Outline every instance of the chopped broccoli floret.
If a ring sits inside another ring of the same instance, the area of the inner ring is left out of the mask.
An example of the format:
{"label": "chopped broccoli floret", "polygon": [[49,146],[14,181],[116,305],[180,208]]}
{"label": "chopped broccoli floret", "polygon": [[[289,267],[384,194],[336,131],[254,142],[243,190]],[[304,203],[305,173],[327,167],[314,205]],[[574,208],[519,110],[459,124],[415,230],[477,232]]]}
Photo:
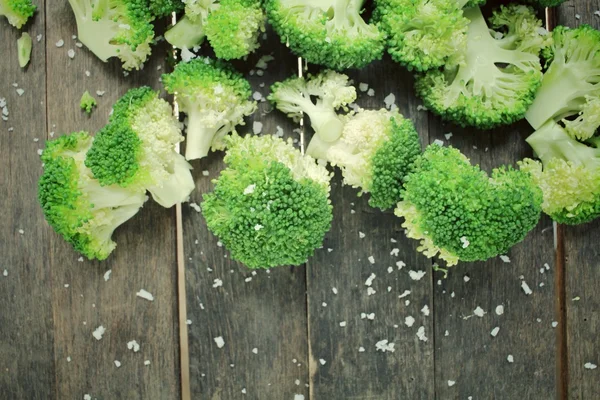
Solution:
{"label": "chopped broccoli floret", "polygon": [[600,149],[598,145],[598,138],[594,138],[590,144],[581,143],[573,138],[559,125],[553,121],[549,121],[533,134],[526,139],[542,162],[526,159],[521,164],[521,169],[530,173],[544,193],[543,211],[558,223],[574,225],[589,222],[600,216]]}
{"label": "chopped broccoli floret", "polygon": [[531,4],[535,6],[546,7],[555,7],[563,3],[566,0],[524,0],[524,2]]}
{"label": "chopped broccoli floret", "polygon": [[467,46],[464,62],[457,65],[446,65],[443,70],[434,69],[426,72],[417,79],[416,88],[418,94],[422,97],[427,108],[458,125],[487,129],[521,120],[533,100],[542,78],[541,66],[539,56],[540,50],[549,42],[551,37],[541,26],[541,22],[532,9],[524,6],[511,4],[496,11],[490,19],[490,28],[478,7],[467,9],[463,13],[470,21],[467,33]]}
{"label": "chopped broccoli floret", "polygon": [[598,97],[585,96],[585,103],[581,106],[581,110],[575,119],[569,119],[565,118],[561,121],[568,133],[574,138],[581,140],[586,140],[592,137],[600,126],[600,96]]}
{"label": "chopped broccoli floret", "polygon": [[0,16],[5,16],[8,20],[9,23],[18,29],[20,29],[34,13],[37,7],[33,5],[31,0],[0,0]]}
{"label": "chopped broccoli floret", "polygon": [[204,25],[201,20],[195,21],[184,15],[173,27],[166,32],[164,36],[167,42],[179,49],[191,49],[201,44],[206,37]]}
{"label": "chopped broccoli floret", "polygon": [[231,253],[232,258],[241,262],[250,268],[266,268],[287,265],[298,265],[304,263],[322,243],[332,221],[332,208],[329,201],[330,175],[325,167],[319,165],[310,157],[304,156],[288,142],[270,135],[241,137],[234,135],[226,138],[228,149],[224,160],[228,166],[215,181],[214,192],[203,195],[202,211],[208,227]]}
{"label": "chopped broccoli floret", "polygon": [[114,185],[104,187],[92,177],[92,173],[84,164],[86,153],[92,144],[93,138],[85,132],[79,132],[47,142],[41,157],[44,164],[44,172],[39,181],[38,197],[46,219],[50,226],[79,252],[90,259],[105,260],[117,245],[110,237],[116,228],[135,215],[147,199],[143,191],[133,190]]}
{"label": "chopped broccoli floret", "polygon": [[151,12],[153,16],[158,17],[165,17],[169,16],[173,13],[176,13],[184,9],[184,2],[181,0],[149,0],[149,7]]}
{"label": "chopped broccoli floret", "polygon": [[17,41],[18,53],[18,61],[21,68],[25,68],[29,62],[31,57],[32,45],[32,38],[27,32],[23,32],[21,36]]}
{"label": "chopped broccoli floret", "polygon": [[502,254],[525,237],[528,232],[536,226],[541,214],[542,193],[529,174],[510,168],[495,169],[490,176],[476,166],[472,166],[467,158],[456,149],[432,144],[415,163],[415,171],[406,178],[403,200],[398,203],[395,214],[406,219],[402,226],[406,228],[408,237],[420,240],[421,246],[417,249],[430,258],[438,254],[450,267],[460,261],[473,261],[484,260]]}
{"label": "chopped broccoli floret", "polygon": [[384,50],[385,36],[375,25],[366,23],[361,14],[365,0],[265,0],[265,8],[270,22],[282,41],[297,55],[304,58],[309,62],[325,66],[332,69],[341,70],[348,68],[362,68],[376,59],[380,59]]}
{"label": "chopped broccoli floret", "polygon": [[121,61],[124,69],[128,70],[141,68],[151,52],[150,45],[154,37],[152,21],[153,17],[149,10],[146,0],[115,0],[110,2],[102,0],[68,0],[76,18],[79,40],[100,59],[105,62],[112,57],[118,57]]}
{"label": "chopped broccoli floret", "polygon": [[186,149],[186,158],[190,160],[202,158],[206,156],[211,148],[216,149],[223,149],[223,137],[234,130],[236,125],[244,125],[243,118],[253,113],[256,108],[256,102],[249,100],[251,89],[249,82],[239,73],[223,62],[215,62],[208,59],[197,58],[185,63],[179,63],[172,73],[163,75],[162,81],[168,93],[177,95],[177,100],[181,111],[185,112],[188,116]]}
{"label": "chopped broccoli floret", "polygon": [[350,116],[344,126],[342,136],[334,142],[328,143],[321,140],[315,134],[307,149],[307,154],[316,159],[326,160],[332,164],[341,168],[345,183],[359,189],[363,192],[370,192],[369,205],[386,210],[393,207],[400,201],[402,186],[405,176],[413,170],[414,162],[421,151],[419,137],[411,121],[405,118],[396,111],[380,110],[361,110],[357,114]]}
{"label": "chopped broccoli floret", "polygon": [[96,100],[92,97],[90,93],[86,90],[83,94],[80,101],[80,108],[89,114],[91,114],[91,113],[93,109],[97,104]]}
{"label": "chopped broccoli floret", "polygon": [[[582,25],[574,30],[560,25],[554,29],[552,33],[554,40],[553,45],[545,52],[550,64],[544,75],[541,86],[533,103],[526,114],[526,119],[537,130],[549,120],[557,121],[574,117],[585,111],[597,112],[600,95],[600,32],[588,25]],[[593,118],[586,118],[590,125],[585,126],[577,123],[573,124],[565,123],[569,128],[569,132],[575,137],[583,139],[590,137],[594,134],[596,127]]]}
{"label": "chopped broccoli floret", "polygon": [[143,191],[148,190],[159,204],[166,208],[187,200],[196,185],[190,173],[191,167],[179,153],[175,151],[175,146],[183,140],[179,122],[174,116],[170,105],[164,100],[158,97],[158,93],[146,86],[129,90],[115,105],[108,125],[99,131],[87,156],[85,163],[102,185],[118,185]]}
{"label": "chopped broccoli floret", "polygon": [[273,84],[268,99],[275,105],[277,109],[285,113],[296,122],[302,118],[302,114],[306,113],[316,134],[325,142],[331,142],[338,139],[342,133],[343,125],[341,117],[336,114],[335,110],[341,108],[346,110],[347,105],[355,101],[356,97],[356,89],[350,84],[348,76],[333,71],[325,70],[316,75],[309,75],[307,79],[298,77],[290,78],[284,81]]}

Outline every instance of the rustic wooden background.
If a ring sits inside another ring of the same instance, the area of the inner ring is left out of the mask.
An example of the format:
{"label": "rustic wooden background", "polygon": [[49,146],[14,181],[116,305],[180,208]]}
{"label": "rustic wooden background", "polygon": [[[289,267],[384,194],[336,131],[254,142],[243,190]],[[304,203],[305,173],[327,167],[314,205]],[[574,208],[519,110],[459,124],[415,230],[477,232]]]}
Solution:
{"label": "rustic wooden background", "polygon": [[[45,223],[36,199],[36,185],[41,169],[38,153],[45,139],[76,130],[96,131],[105,123],[112,104],[129,88],[145,84],[160,89],[159,75],[169,69],[166,46],[159,47],[143,71],[124,76],[117,61],[104,64],[77,44],[75,23],[66,0],[36,0],[39,10],[26,29],[34,39],[32,62],[24,71],[17,66],[16,40],[20,34],[3,20],[0,24],[0,98],[6,97],[10,113],[8,121],[0,121],[0,338],[0,399],[82,399],[87,393],[94,399],[252,399],[263,400],[342,399],[600,399],[600,369],[585,369],[585,363],[600,364],[599,221],[578,227],[556,227],[545,217],[525,241],[509,251],[510,264],[499,259],[453,267],[447,278],[431,269],[431,261],[415,252],[415,243],[404,238],[398,218],[369,208],[365,197],[359,198],[336,177],[332,193],[335,222],[323,246],[305,266],[253,272],[230,260],[206,227],[200,214],[188,204],[181,206],[182,228],[177,230],[177,212],[148,202],[140,214],[116,232],[117,249],[107,262],[83,262]],[[523,139],[532,131],[525,122],[491,132],[459,129],[418,108],[411,75],[386,58],[360,71],[348,71],[356,83],[366,82],[376,92],[373,97],[359,91],[360,106],[381,109],[384,97],[393,92],[399,110],[414,121],[424,144],[439,139],[460,149],[486,170],[532,155]],[[258,53],[241,66],[256,90],[266,97],[270,83],[298,73],[298,60],[270,33]],[[600,29],[600,0],[568,1],[548,15],[552,21],[574,27],[585,22]],[[222,166],[221,153],[193,163],[197,189],[189,201],[198,203]],[[293,123],[263,101],[247,127],[259,120],[268,134],[281,127],[287,136],[300,138]],[[79,99],[84,90],[105,92],[91,118],[78,110]],[[256,73],[255,62],[268,53],[275,58],[262,76]],[[395,344],[395,352],[376,351],[376,343],[384,339]],[[186,287],[178,288],[177,265],[185,266]],[[100,324],[107,329],[102,341],[95,340],[91,334]],[[135,296],[143,288],[155,296],[153,303]],[[131,339],[141,344],[138,353],[127,349]],[[412,280],[409,271],[425,271],[423,279]],[[188,327],[187,343],[179,341],[181,327]],[[520,287],[524,280],[534,292],[528,297]],[[375,273],[370,296],[364,281]],[[213,340],[221,336],[226,344],[219,349]],[[184,319],[177,312],[183,304],[188,310]],[[481,318],[474,314],[479,306],[486,313]],[[66,55],[70,48],[76,52],[73,60]],[[412,327],[405,323],[407,317],[415,318]],[[212,287],[216,278],[224,285]],[[178,295],[188,300],[178,305]]]}

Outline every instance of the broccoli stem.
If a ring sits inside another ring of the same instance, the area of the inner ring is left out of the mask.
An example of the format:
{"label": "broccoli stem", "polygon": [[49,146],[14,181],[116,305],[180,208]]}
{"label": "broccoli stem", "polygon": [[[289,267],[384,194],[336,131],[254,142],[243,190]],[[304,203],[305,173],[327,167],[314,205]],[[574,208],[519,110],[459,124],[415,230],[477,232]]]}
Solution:
{"label": "broccoli stem", "polygon": [[205,120],[200,111],[188,112],[188,119],[186,143],[186,148],[185,159],[190,160],[199,159],[207,156],[209,152],[215,135],[219,128],[220,127],[205,127]]}
{"label": "broccoli stem", "polygon": [[317,135],[325,142],[332,142],[336,140],[341,136],[343,128],[343,124],[334,111],[326,109],[321,109],[315,106],[314,109],[307,112],[311,122],[311,124]]}
{"label": "broccoli stem", "polygon": [[192,167],[187,163],[183,157],[177,154],[174,163],[172,172],[168,179],[162,182],[160,188],[159,186],[149,187],[148,190],[152,195],[153,199],[162,206],[166,208],[169,208],[180,202],[183,197],[188,195],[195,187],[195,183],[192,176],[189,171]]}
{"label": "broccoli stem", "polygon": [[470,0],[456,0],[456,2],[459,8],[461,8],[461,9],[465,7],[469,1]]}
{"label": "broccoli stem", "polygon": [[177,24],[167,31],[164,35],[167,42],[179,49],[185,48],[190,49],[201,44],[204,40],[206,36],[201,22],[201,18],[194,22],[185,15]]}
{"label": "broccoli stem", "polygon": [[327,154],[328,150],[330,149],[334,142],[326,142],[321,139],[319,135],[315,134],[311,139],[308,146],[306,150],[306,154],[317,160],[323,160],[328,161]]}
{"label": "broccoli stem", "polygon": [[110,42],[117,34],[119,29],[118,24],[106,19],[92,20],[92,14],[95,10],[97,15],[104,15],[99,10],[103,7],[108,7],[99,3],[93,11],[89,2],[82,3],[80,0],[68,0],[75,14],[78,33],[78,39],[91,51],[100,59],[105,62],[110,58],[115,56],[115,50]]}

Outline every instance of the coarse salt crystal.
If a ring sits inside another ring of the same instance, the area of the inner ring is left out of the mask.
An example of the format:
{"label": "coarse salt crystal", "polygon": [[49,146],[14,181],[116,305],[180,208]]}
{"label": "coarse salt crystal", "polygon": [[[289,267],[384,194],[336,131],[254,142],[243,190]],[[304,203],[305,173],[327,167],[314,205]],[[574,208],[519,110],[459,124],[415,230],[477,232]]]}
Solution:
{"label": "coarse salt crystal", "polygon": [[104,277],[104,281],[108,281],[110,278],[110,276],[112,272],[112,270],[107,270],[104,274],[103,279]]}
{"label": "coarse salt crystal", "polygon": [[359,231],[359,238],[365,238],[366,235],[362,232]]}
{"label": "coarse salt crystal", "polygon": [[506,263],[510,263],[511,262],[509,257],[505,255],[500,255],[499,257],[502,261]]}
{"label": "coarse salt crystal", "polygon": [[425,305],[421,310],[421,311],[425,316],[429,316],[430,315],[430,311],[428,305]]}
{"label": "coarse salt crystal", "polygon": [[224,347],[225,343],[223,338],[220,336],[218,337],[216,337],[212,340],[214,340],[218,348],[220,348]]}
{"label": "coarse salt crystal", "polygon": [[338,292],[337,288],[333,287],[332,290],[333,293],[335,294],[339,293]]}
{"label": "coarse salt crystal", "polygon": [[153,295],[147,291],[143,289],[140,290],[140,291],[136,293],[136,296],[145,299],[149,301],[153,301],[154,299]]}
{"label": "coarse salt crystal", "polygon": [[587,369],[592,370],[597,368],[597,365],[590,362],[588,362],[584,364],[584,368]]}
{"label": "coarse salt crystal", "polygon": [[262,132],[263,127],[263,123],[258,121],[254,121],[253,124],[253,132],[254,134],[258,134]]}
{"label": "coarse salt crystal", "polygon": [[223,282],[222,280],[217,278],[218,279],[214,279],[213,288],[217,288],[223,286]]}
{"label": "coarse salt crystal", "polygon": [[387,109],[391,109],[392,105],[394,105],[395,101],[395,95],[392,93],[391,93],[385,97],[384,100],[385,105]]}
{"label": "coarse salt crystal", "polygon": [[480,307],[478,306],[474,311],[474,315],[480,317],[480,318],[483,317],[486,312]]}
{"label": "coarse salt crystal", "polygon": [[452,380],[448,380],[447,383],[449,387],[451,387],[455,385],[456,383],[456,382]]}
{"label": "coarse salt crystal", "polygon": [[69,49],[67,53],[69,58],[73,59],[75,56],[75,51],[73,49]]}
{"label": "coarse salt crystal", "polygon": [[151,364],[150,360],[145,360],[144,363],[145,366],[149,366]]}
{"label": "coarse salt crystal", "polygon": [[433,142],[433,144],[437,145],[441,147],[445,146],[443,141],[439,139],[435,139]]}
{"label": "coarse salt crystal", "polygon": [[512,354],[511,356],[510,353],[507,357],[507,361],[510,363],[513,363],[514,362],[514,358]]}
{"label": "coarse salt crystal", "polygon": [[64,41],[65,40],[61,39],[57,42],[56,42],[55,46],[59,48],[62,47],[64,45]]}
{"label": "coarse salt crystal", "polygon": [[196,211],[196,212],[200,213],[201,211],[201,207],[196,203],[195,202],[191,202],[190,204],[189,202],[190,207]]}
{"label": "coarse salt crystal", "polygon": [[426,274],[426,272],[424,271],[416,271],[410,270],[409,273],[410,278],[417,281],[423,278]]}
{"label": "coarse salt crystal", "polygon": [[496,314],[498,315],[502,315],[504,312],[504,306],[502,305],[498,305],[495,310]]}
{"label": "coarse salt crystal", "polygon": [[532,294],[533,293],[528,284],[524,281],[521,282],[521,287],[525,294],[528,295]]}
{"label": "coarse salt crystal", "polygon": [[371,273],[371,274],[367,279],[365,282],[366,287],[367,286],[371,286],[373,282],[376,277],[377,276],[373,273]]}
{"label": "coarse salt crystal", "polygon": [[407,265],[402,261],[398,261],[397,260],[396,265],[398,269],[399,270],[400,270],[405,266]]}
{"label": "coarse salt crystal", "polygon": [[377,342],[375,346],[376,347],[376,351],[380,351],[384,352],[388,351],[389,352],[395,352],[395,348],[394,350],[395,344],[391,343],[387,340],[382,340],[378,342]]}
{"label": "coarse salt crystal", "polygon": [[127,348],[130,350],[134,350],[132,351],[137,352],[140,350],[140,346],[137,342],[136,340],[132,340],[127,343]]}
{"label": "coarse salt crystal", "polygon": [[426,342],[428,339],[425,334],[425,330],[424,326],[420,326],[422,327],[419,327],[417,332],[416,335],[419,339],[420,340]]}
{"label": "coarse salt crystal", "polygon": [[499,332],[500,328],[499,327],[495,327],[491,332],[491,336],[494,337],[496,337]]}
{"label": "coarse salt crystal", "polygon": [[106,329],[101,325],[95,330],[94,330],[92,334],[95,339],[97,340],[101,340],[103,336],[103,335],[106,331]]}
{"label": "coarse salt crystal", "polygon": [[359,83],[359,89],[362,93],[363,92],[367,91],[369,87],[368,83]]}
{"label": "coarse salt crystal", "polygon": [[375,264],[375,260],[373,256],[369,256],[368,259],[368,260],[370,263],[371,264]]}
{"label": "coarse salt crystal", "polygon": [[117,368],[119,368],[121,366],[121,362],[117,360],[114,360],[114,363]]}
{"label": "coarse salt crystal", "polygon": [[342,327],[346,327],[347,323],[346,321],[343,321],[339,323],[339,326]]}
{"label": "coarse salt crystal", "polygon": [[251,353],[258,354],[258,349],[257,348],[253,348],[252,351],[253,352]]}
{"label": "coarse salt crystal", "polygon": [[319,359],[319,361],[321,365],[325,365],[326,364],[326,360],[322,359]]}
{"label": "coarse salt crystal", "polygon": [[405,290],[402,294],[397,297],[399,298],[403,298],[411,294],[411,291],[409,290]]}

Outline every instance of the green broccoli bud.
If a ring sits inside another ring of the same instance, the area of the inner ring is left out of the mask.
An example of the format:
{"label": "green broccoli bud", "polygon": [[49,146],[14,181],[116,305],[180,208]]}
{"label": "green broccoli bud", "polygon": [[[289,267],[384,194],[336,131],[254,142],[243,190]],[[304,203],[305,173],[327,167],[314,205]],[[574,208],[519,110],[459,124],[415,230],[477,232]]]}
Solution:
{"label": "green broccoli bud", "polygon": [[267,97],[278,109],[297,122],[302,118],[303,113],[307,114],[310,119],[311,125],[316,133],[322,141],[331,142],[338,139],[342,133],[343,125],[341,117],[336,114],[335,110],[341,108],[347,111],[347,105],[355,101],[356,97],[356,89],[350,83],[348,76],[334,71],[325,70],[316,75],[308,75],[308,78],[293,77],[281,82],[274,83],[271,87],[271,94]]}
{"label": "green broccoli bud", "polygon": [[196,185],[190,173],[191,167],[175,149],[175,146],[183,140],[179,122],[174,116],[170,105],[165,100],[158,98],[158,93],[147,87],[129,90],[115,105],[108,125],[99,131],[91,148],[87,154],[85,163],[102,185],[118,185],[143,191],[147,190],[151,193],[154,200],[164,207],[170,207],[177,203],[186,201]]}
{"label": "green broccoli bud", "polygon": [[202,21],[199,19],[193,21],[185,15],[171,28],[165,32],[164,36],[166,41],[175,47],[181,49],[185,48],[187,49],[191,49],[201,44],[206,37]]}
{"label": "green broccoli bud", "polygon": [[304,263],[322,243],[326,232],[330,229],[332,218],[332,209],[329,199],[330,175],[326,168],[317,164],[311,157],[304,156],[288,142],[270,135],[240,137],[236,135],[226,137],[228,148],[224,161],[228,166],[215,181],[214,191],[203,196],[202,211],[208,227],[231,253],[231,257],[251,268],[266,268],[287,265],[298,265]]}
{"label": "green broccoli bud", "polygon": [[93,138],[86,132],[78,132],[47,142],[41,157],[44,164],[44,171],[39,180],[38,198],[46,219],[50,226],[79,252],[90,259],[106,259],[116,246],[111,237],[115,229],[135,215],[147,199],[143,192],[124,188],[115,185],[103,186],[92,177],[92,173],[84,164],[86,153],[92,145]]}
{"label": "green broccoli bud", "polygon": [[456,149],[432,144],[415,163],[415,171],[407,176],[402,200],[398,203],[395,214],[406,219],[402,225],[407,231],[407,236],[421,241],[419,250],[430,258],[438,254],[450,267],[461,261],[482,261],[506,252],[514,245],[523,240],[526,235],[538,223],[541,213],[542,193],[528,173],[505,167],[494,169],[490,177],[476,166],[472,166],[467,158]]}
{"label": "green broccoli bud", "polygon": [[283,42],[297,55],[304,58],[309,62],[321,65],[336,70],[342,70],[348,68],[362,68],[375,60],[380,59],[384,51],[385,35],[373,24],[366,23],[361,14],[365,0],[265,0],[265,8],[271,24]]}
{"label": "green broccoli bud", "polygon": [[149,0],[149,8],[153,16],[158,17],[165,17],[169,16],[173,13],[181,12],[184,8],[184,2],[181,0]]}
{"label": "green broccoli bud", "polygon": [[454,122],[461,126],[470,126],[485,129],[512,123],[523,118],[527,109],[533,100],[542,78],[539,54],[550,38],[532,9],[524,6],[511,4],[507,6],[503,6],[492,15],[489,27],[478,7],[466,9],[463,14],[471,21],[467,33],[467,47],[464,63],[456,65],[446,65],[443,70],[430,70],[419,76],[416,85],[417,93],[423,98],[425,106],[446,119]]}
{"label": "green broccoli bud", "polygon": [[224,148],[223,137],[234,130],[236,125],[243,125],[245,116],[251,115],[256,110],[256,102],[249,100],[251,89],[249,82],[239,73],[223,62],[214,62],[209,59],[196,58],[188,62],[180,63],[176,66],[173,72],[162,76],[162,81],[168,93],[176,95],[180,110],[186,113],[188,117],[187,129],[186,158],[190,160],[206,157],[211,147],[216,150]]}
{"label": "green broccoli bud", "polygon": [[32,45],[32,38],[27,32],[23,32],[21,36],[17,41],[18,53],[18,61],[21,68],[25,68],[29,62],[31,57]]}
{"label": "green broccoli bud", "polygon": [[80,102],[80,108],[89,114],[91,114],[93,107],[97,106],[97,103],[95,99],[90,95],[89,91],[85,91],[82,96]]}
{"label": "green broccoli bud", "polygon": [[380,208],[385,210],[394,207],[401,199],[401,192],[404,179],[413,169],[415,160],[421,152],[419,137],[411,121],[405,118],[396,111],[380,110],[361,110],[355,115],[348,117],[343,129],[342,135],[337,141],[330,143],[324,142],[315,135],[307,147],[307,154],[316,159],[326,160],[332,164],[341,168],[344,179],[344,183],[360,189],[362,193],[370,192],[371,196],[369,202],[371,206]]}
{"label": "green broccoli bud", "polygon": [[566,0],[524,0],[524,2],[537,6],[546,8],[547,7],[556,7],[563,3]]}
{"label": "green broccoli bud", "polygon": [[31,0],[0,0],[0,16],[5,16],[10,24],[19,29],[26,24],[27,20],[32,17],[37,8],[35,5],[33,5]]}

